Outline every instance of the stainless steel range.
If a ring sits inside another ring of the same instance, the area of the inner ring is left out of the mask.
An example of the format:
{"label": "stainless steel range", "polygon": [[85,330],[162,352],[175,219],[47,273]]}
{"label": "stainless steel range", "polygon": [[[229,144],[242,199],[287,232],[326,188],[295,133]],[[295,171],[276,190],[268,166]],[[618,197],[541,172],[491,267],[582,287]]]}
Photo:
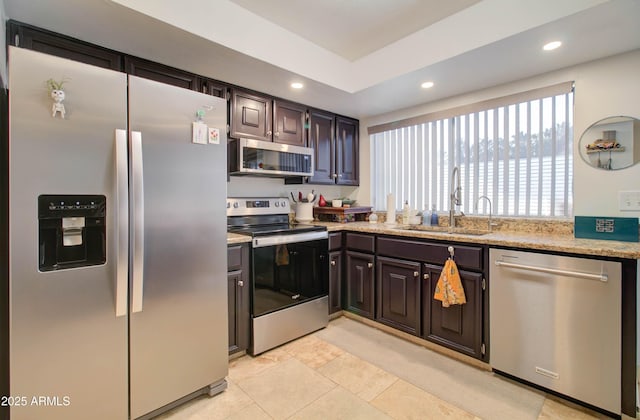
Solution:
{"label": "stainless steel range", "polygon": [[228,231],[252,236],[251,297],[251,313],[252,327],[250,353],[255,355],[326,326],[328,322],[328,277],[329,273],[328,234],[325,227],[301,224],[293,224],[289,222],[290,205],[288,199],[280,198],[227,198],[227,221]]}

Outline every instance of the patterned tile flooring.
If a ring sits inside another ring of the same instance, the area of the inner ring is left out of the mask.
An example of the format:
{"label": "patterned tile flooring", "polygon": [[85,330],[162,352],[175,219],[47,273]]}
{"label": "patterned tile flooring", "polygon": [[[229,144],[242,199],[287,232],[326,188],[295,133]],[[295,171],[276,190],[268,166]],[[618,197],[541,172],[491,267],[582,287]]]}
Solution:
{"label": "patterned tile flooring", "polygon": [[230,362],[228,379],[229,387],[225,392],[212,398],[203,396],[160,416],[161,420],[188,419],[198,420],[213,419],[302,419],[307,420],[350,419],[510,419],[602,419],[607,417],[461,362],[455,360],[342,316],[331,322],[327,328],[267,352],[257,357],[244,356]]}

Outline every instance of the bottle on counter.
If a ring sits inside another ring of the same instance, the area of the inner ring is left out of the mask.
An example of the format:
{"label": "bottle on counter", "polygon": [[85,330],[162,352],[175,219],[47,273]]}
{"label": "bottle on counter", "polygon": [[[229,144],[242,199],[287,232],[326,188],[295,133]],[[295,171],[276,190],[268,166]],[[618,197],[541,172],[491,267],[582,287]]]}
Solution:
{"label": "bottle on counter", "polygon": [[431,216],[431,225],[434,226],[438,226],[439,222],[438,219],[438,215],[437,213],[435,203],[432,207]]}
{"label": "bottle on counter", "polygon": [[427,206],[425,205],[424,211],[422,213],[422,224],[425,226],[430,226],[431,224],[431,215],[429,211]]}
{"label": "bottle on counter", "polygon": [[402,224],[407,225],[405,224],[409,224],[409,219],[410,209],[408,204],[408,200],[405,200],[404,207],[403,205],[402,220]]}

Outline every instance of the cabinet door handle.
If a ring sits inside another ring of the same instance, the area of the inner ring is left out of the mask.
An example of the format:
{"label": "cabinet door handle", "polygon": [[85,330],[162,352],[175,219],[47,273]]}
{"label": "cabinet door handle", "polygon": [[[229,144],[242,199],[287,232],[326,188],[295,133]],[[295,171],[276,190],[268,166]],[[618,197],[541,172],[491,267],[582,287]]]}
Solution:
{"label": "cabinet door handle", "polygon": [[338,177],[341,177],[339,178],[343,177],[343,174],[339,174]]}
{"label": "cabinet door handle", "polygon": [[429,274],[425,273],[423,276],[424,281],[425,280],[429,280]]}
{"label": "cabinet door handle", "polygon": [[418,271],[414,271],[414,277],[419,277],[419,272]]}
{"label": "cabinet door handle", "polygon": [[338,175],[334,173],[333,175],[332,173],[332,178],[335,179],[339,176]]}
{"label": "cabinet door handle", "polygon": [[332,260],[331,263],[332,266],[335,266],[336,265],[336,261],[334,260]]}
{"label": "cabinet door handle", "polygon": [[243,280],[239,280],[237,284],[238,284],[239,287],[243,287],[244,285],[244,284]]}
{"label": "cabinet door handle", "polygon": [[373,263],[371,262],[370,262],[367,264],[368,268],[372,268],[373,267]]}
{"label": "cabinet door handle", "polygon": [[279,136],[279,132],[275,132],[274,135],[274,136],[278,137]]}

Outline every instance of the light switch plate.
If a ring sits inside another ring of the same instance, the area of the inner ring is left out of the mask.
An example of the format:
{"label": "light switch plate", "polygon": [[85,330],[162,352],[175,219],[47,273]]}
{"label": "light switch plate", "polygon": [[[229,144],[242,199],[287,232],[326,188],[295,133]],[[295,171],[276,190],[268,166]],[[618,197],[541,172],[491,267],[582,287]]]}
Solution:
{"label": "light switch plate", "polygon": [[618,195],[619,197],[619,211],[640,211],[640,191],[619,191]]}

